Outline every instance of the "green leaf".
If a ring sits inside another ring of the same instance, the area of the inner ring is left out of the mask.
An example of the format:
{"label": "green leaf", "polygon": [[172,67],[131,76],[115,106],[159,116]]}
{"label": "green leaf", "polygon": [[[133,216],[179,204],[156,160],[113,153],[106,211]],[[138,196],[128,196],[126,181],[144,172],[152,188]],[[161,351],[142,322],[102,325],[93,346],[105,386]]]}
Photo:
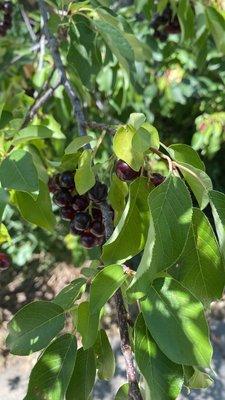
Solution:
{"label": "green leaf", "polygon": [[195,367],[183,366],[184,372],[185,382],[185,386],[186,386],[191,389],[206,389],[211,386],[214,382],[212,378],[206,373],[202,371],[201,371]]}
{"label": "green leaf", "polygon": [[0,220],[1,222],[2,218],[5,208],[8,203],[9,196],[8,195],[7,191],[6,191],[2,188],[0,188]]}
{"label": "green leaf", "polygon": [[224,194],[213,190],[209,192],[210,203],[212,208],[212,211],[215,222],[215,226],[218,237],[221,250],[224,259],[225,261],[225,196]]}
{"label": "green leaf", "polygon": [[67,146],[65,150],[65,154],[71,154],[75,153],[81,148],[92,141],[94,139],[91,137],[87,136],[83,136],[81,137],[77,137]]}
{"label": "green leaf", "polygon": [[119,389],[115,397],[115,400],[127,400],[129,395],[129,385],[130,384],[126,383],[122,385]]}
{"label": "green leaf", "polygon": [[159,148],[159,137],[158,132],[154,126],[153,126],[147,122],[146,122],[142,124],[142,125],[137,131],[134,136],[132,140],[132,145],[135,152],[143,153],[147,151],[150,147]]}
{"label": "green leaf", "polygon": [[140,113],[131,113],[128,121],[128,125],[132,125],[135,130],[138,130],[145,121],[146,120],[146,116],[144,114]]}
{"label": "green leaf", "polygon": [[52,301],[60,306],[65,310],[67,310],[73,306],[76,299],[77,299],[81,292],[82,287],[85,285],[86,281],[84,278],[78,278],[73,281],[68,285],[62,289]]}
{"label": "green leaf", "polygon": [[212,348],[209,339],[207,323],[204,314],[204,310],[202,304],[186,289],[176,281],[170,278],[156,279],[148,291],[147,297],[141,301],[141,308],[145,322],[151,334],[162,352],[172,361],[179,364],[200,366],[201,367],[210,367],[212,354]]}
{"label": "green leaf", "polygon": [[225,28],[225,19],[222,13],[218,12],[215,7],[206,7],[205,10],[208,26],[212,34],[218,50],[225,54],[225,34],[224,36]]}
{"label": "green leaf", "polygon": [[191,227],[185,248],[176,266],[173,267],[171,271],[172,275],[189,290],[201,301],[202,301],[207,307],[212,300],[221,298],[225,281],[225,276],[218,244],[212,228],[204,213],[198,209],[194,209]]}
{"label": "green leaf", "polygon": [[176,400],[181,390],[183,382],[183,373],[182,366],[174,363],[167,358],[161,351],[147,329],[142,315],[140,314],[135,324],[134,333],[134,346],[135,358],[140,371],[143,375],[148,385],[150,393],[150,397],[155,400]]}
{"label": "green leaf", "polygon": [[148,288],[149,284],[155,277],[160,272],[168,268],[174,264],[181,254],[186,243],[191,222],[192,214],[192,204],[190,195],[187,188],[184,183],[180,178],[171,175],[160,185],[151,192],[149,196],[149,205],[151,217],[148,236],[143,255],[135,277],[128,291],[129,295],[136,298],[143,296]]}
{"label": "green leaf", "polygon": [[139,253],[144,247],[147,235],[149,220],[149,213],[147,201],[148,196],[152,186],[149,186],[146,178],[140,177],[130,184],[129,191],[129,199],[122,216],[113,234],[103,247],[103,251],[102,258],[105,264],[111,264],[125,261],[125,260],[130,258]]}
{"label": "green leaf", "polygon": [[15,137],[14,138],[12,143],[15,145],[18,145],[25,142],[30,140],[41,139],[51,138],[53,134],[52,130],[51,130],[44,126],[38,125],[31,125],[19,131]]}
{"label": "green leaf", "polygon": [[104,380],[109,380],[113,378],[115,371],[115,358],[107,335],[105,331],[106,330],[101,329],[98,333],[98,336],[94,346],[95,353],[97,357],[97,363],[98,375],[99,379]]}
{"label": "green leaf", "polygon": [[72,170],[72,171],[76,169],[79,161],[80,155],[80,153],[78,152],[74,154],[65,154],[62,158],[61,163],[58,168],[60,172],[62,172],[68,170]]}
{"label": "green leaf", "polygon": [[77,353],[76,361],[73,373],[70,382],[66,395],[66,400],[74,400],[74,395],[76,398],[76,400],[88,400],[94,385],[96,372],[96,364],[94,352],[92,348],[85,351],[81,347]]}
{"label": "green leaf", "polygon": [[182,32],[182,41],[185,42],[189,40],[194,38],[195,34],[195,16],[190,3],[188,0],[180,0],[178,4],[178,8],[177,13]]}
{"label": "green leaf", "polygon": [[3,160],[0,166],[0,180],[3,187],[9,189],[13,189],[26,192],[34,192],[38,190],[38,174],[33,161],[31,154],[26,151],[20,149],[14,151],[7,157]]}
{"label": "green leaf", "polygon": [[125,207],[126,202],[125,202],[127,194],[128,194],[128,187],[126,183],[126,182],[121,181],[116,175],[117,174],[113,174],[111,179],[111,183],[109,191],[108,198],[109,202],[116,213],[116,222],[119,221],[121,217]]}
{"label": "green leaf", "polygon": [[27,394],[24,400],[37,400],[41,399],[50,400],[56,400],[63,399],[70,381],[74,368],[76,357],[77,348],[76,337],[68,333],[61,336],[48,346],[38,360],[36,364],[33,368],[30,376],[28,390]]}
{"label": "green leaf", "polygon": [[7,344],[12,354],[23,355],[28,355],[47,346],[49,343],[63,328],[65,320],[64,311],[61,307],[53,303],[46,301],[35,301],[25,306],[17,312],[8,325],[9,334],[7,338]]}
{"label": "green leaf", "polygon": [[143,163],[143,153],[136,151],[135,150],[133,146],[133,139],[136,132],[132,126],[127,125],[121,127],[117,130],[115,135],[113,139],[113,149],[117,157],[117,158],[121,159],[127,163],[131,168],[137,171],[140,169]]}
{"label": "green leaf", "polygon": [[203,171],[196,168],[189,164],[179,162],[177,165],[185,179],[195,196],[198,202],[200,208],[203,209],[208,205],[209,199],[208,193],[212,188],[212,183],[210,177]]}
{"label": "green leaf", "polygon": [[189,164],[198,169],[205,171],[205,167],[204,164],[198,154],[192,147],[185,144],[173,144],[167,148],[172,158],[176,161],[185,163]]}
{"label": "green leaf", "polygon": [[78,46],[74,45],[75,44],[71,42],[67,58],[68,62],[68,65],[72,67],[76,72],[81,80],[84,86],[89,87],[90,83],[90,79],[93,72],[93,70],[88,58],[84,57],[84,54],[80,51],[79,50]]}
{"label": "green leaf", "polygon": [[120,286],[122,285],[126,278],[126,275],[123,269],[120,265],[110,265],[103,268],[94,278],[91,285],[90,296],[90,310],[91,314],[98,313],[105,304],[113,295]]}
{"label": "green leaf", "polygon": [[99,324],[99,320],[100,310],[99,310],[95,313],[91,313],[90,310],[90,303],[88,302],[83,302],[79,305],[78,310],[78,318],[77,329],[80,334],[81,334],[82,338],[82,342],[84,350],[85,350],[91,347],[95,342],[97,338]]}
{"label": "green leaf", "polygon": [[84,150],[79,159],[78,167],[75,174],[75,184],[77,192],[81,195],[85,193],[94,186],[95,182],[95,176],[91,166],[92,162],[92,151],[90,150]]}
{"label": "green leaf", "polygon": [[55,219],[54,215],[52,211],[51,202],[47,185],[40,181],[39,182],[39,188],[40,186],[39,195],[35,201],[32,196],[26,193],[20,192],[16,192],[15,198],[16,198],[17,205],[22,216],[27,221],[47,230],[52,231],[54,230],[55,223]]}
{"label": "green leaf", "polygon": [[11,238],[8,231],[6,227],[3,223],[0,223],[0,244],[7,242],[10,242],[11,240]]}

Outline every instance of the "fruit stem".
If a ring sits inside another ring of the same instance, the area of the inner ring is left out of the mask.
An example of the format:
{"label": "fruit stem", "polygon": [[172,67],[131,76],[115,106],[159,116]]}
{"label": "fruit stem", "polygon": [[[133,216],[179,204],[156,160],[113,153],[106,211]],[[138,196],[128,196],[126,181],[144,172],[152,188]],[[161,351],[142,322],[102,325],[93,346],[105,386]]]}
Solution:
{"label": "fruit stem", "polygon": [[163,160],[168,164],[169,170],[172,174],[173,170],[173,163],[170,157],[166,155],[157,149],[153,147],[150,147],[150,151],[156,154]]}

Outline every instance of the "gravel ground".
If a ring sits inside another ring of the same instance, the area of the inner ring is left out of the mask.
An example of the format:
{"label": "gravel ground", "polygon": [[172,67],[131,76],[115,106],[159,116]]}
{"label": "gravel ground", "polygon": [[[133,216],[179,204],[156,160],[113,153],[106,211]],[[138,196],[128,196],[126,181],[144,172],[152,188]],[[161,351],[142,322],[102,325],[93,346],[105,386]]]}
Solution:
{"label": "gravel ground", "polygon": [[[211,320],[211,329],[214,345],[214,364],[213,366],[217,374],[214,385],[206,391],[193,391],[188,395],[182,394],[178,400],[221,400],[225,399],[225,320],[220,321],[216,320]],[[0,378],[0,399],[9,400],[23,400],[25,395],[30,371],[36,360],[37,355],[30,357],[17,357],[9,355],[6,367],[1,369]],[[113,338],[113,345],[116,354],[118,367],[114,379],[110,382],[97,382],[95,387],[93,399],[96,400],[113,400],[118,389],[126,379],[124,367],[124,362],[119,349],[119,342],[118,338]]]}

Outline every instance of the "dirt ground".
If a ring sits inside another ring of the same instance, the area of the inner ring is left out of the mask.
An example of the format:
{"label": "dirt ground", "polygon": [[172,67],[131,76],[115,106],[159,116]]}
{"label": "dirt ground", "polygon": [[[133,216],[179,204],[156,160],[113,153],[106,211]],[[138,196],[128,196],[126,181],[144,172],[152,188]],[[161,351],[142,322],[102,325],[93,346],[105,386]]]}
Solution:
{"label": "dirt ground", "polygon": [[[1,290],[0,299],[1,309],[0,348],[1,352],[0,359],[0,399],[9,400],[23,400],[26,393],[30,371],[35,363],[38,356],[36,353],[31,356],[25,357],[21,357],[9,355],[4,347],[4,343],[7,332],[7,324],[15,310],[15,303],[19,307],[34,298],[39,298],[50,299],[63,287],[79,274],[79,270],[65,264],[59,264],[48,273],[44,277],[40,276],[32,282],[32,296],[27,295],[26,290],[30,291],[30,285],[27,289],[21,276],[17,275],[14,279]],[[214,385],[205,391],[194,391],[189,394],[183,393],[178,400],[221,400],[225,399],[225,299],[220,302],[213,304],[211,313],[209,319],[214,347],[213,367],[216,373]],[[126,380],[126,377],[123,358],[119,348],[119,338],[116,326],[114,324],[108,332],[117,360],[117,368],[115,376],[111,382],[96,382],[93,395],[93,400],[113,400],[118,389]]]}

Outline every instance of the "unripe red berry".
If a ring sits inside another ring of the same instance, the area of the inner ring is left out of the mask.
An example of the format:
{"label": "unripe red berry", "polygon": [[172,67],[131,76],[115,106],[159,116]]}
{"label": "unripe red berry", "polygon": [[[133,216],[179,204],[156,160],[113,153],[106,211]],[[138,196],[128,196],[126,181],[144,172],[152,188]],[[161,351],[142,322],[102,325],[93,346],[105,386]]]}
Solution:
{"label": "unripe red berry", "polygon": [[7,254],[3,253],[0,253],[0,270],[5,270],[9,268],[11,263],[9,258]]}
{"label": "unripe red berry", "polygon": [[135,179],[139,176],[140,176],[140,171],[136,171],[131,168],[127,163],[121,160],[118,160],[115,168],[116,174],[119,179],[123,181],[131,181]]}

